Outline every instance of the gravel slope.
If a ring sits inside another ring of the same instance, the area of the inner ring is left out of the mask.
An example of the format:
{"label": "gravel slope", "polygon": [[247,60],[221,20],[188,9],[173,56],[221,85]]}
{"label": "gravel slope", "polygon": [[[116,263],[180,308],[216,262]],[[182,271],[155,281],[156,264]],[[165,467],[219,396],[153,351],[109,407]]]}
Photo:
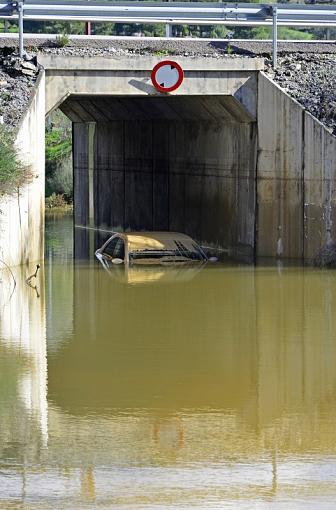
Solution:
{"label": "gravel slope", "polygon": [[288,93],[292,97],[298,101],[308,111],[317,118],[336,136],[336,55],[326,54],[300,54],[297,53],[284,56],[280,56],[278,62],[278,68],[274,71],[268,67],[268,75]]}
{"label": "gravel slope", "polygon": [[[279,43],[278,69],[274,72],[271,66],[271,55],[272,47],[270,42],[244,41],[236,42],[160,39],[156,40],[140,39],[90,39],[75,39],[66,46],[61,48],[55,47],[55,43],[46,39],[31,39],[25,43],[33,48],[33,52],[40,51],[50,54],[92,56],[98,55],[105,56],[154,54],[162,58],[167,55],[178,55],[219,59],[224,57],[241,55],[264,56],[268,75],[336,135],[336,42],[324,42],[295,43],[291,42]],[[32,66],[34,60],[24,62],[7,55],[12,51],[17,43],[15,39],[11,40],[0,39],[0,48],[5,42],[13,48],[0,51],[0,113],[5,123],[12,126],[16,125],[28,101],[31,88],[36,80],[37,68]]]}

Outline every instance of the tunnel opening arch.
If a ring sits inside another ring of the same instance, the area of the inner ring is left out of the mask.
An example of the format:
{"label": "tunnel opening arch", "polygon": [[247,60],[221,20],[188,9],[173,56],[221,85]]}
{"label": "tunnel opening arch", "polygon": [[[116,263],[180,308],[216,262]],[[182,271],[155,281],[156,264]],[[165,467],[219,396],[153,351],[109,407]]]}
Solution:
{"label": "tunnel opening arch", "polygon": [[[242,250],[252,258],[254,251],[256,131],[256,123],[234,98],[222,96],[191,96],[166,97],[80,96],[70,95],[60,107],[73,123],[74,217],[76,226],[93,228],[98,231],[96,245],[103,240],[106,231],[155,230],[179,231],[188,234],[204,245],[232,251]],[[79,243],[83,250],[91,237],[87,236],[87,243]]]}
{"label": "tunnel opening arch", "polygon": [[[74,213],[75,224],[81,228],[75,251],[79,257],[92,249],[92,235],[88,231],[153,230],[183,231],[203,244],[234,252],[238,250],[252,258],[255,251],[255,182],[257,145],[257,71],[262,65],[261,59],[231,59],[220,62],[208,62],[179,58],[179,63],[186,70],[183,86],[172,94],[159,94],[148,81],[149,71],[158,59],[145,57],[125,62],[108,59],[99,60],[98,65],[75,57],[65,64],[57,58],[44,59],[41,63],[46,71],[46,112],[59,107],[71,121],[73,129]],[[95,247],[106,234],[97,233],[95,237]]]}

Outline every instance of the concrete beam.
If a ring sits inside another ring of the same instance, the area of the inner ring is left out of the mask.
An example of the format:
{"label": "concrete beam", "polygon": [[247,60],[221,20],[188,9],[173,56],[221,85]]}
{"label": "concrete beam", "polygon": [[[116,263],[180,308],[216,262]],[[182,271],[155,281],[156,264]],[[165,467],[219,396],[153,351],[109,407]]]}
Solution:
{"label": "concrete beam", "polygon": [[255,119],[257,112],[257,72],[264,67],[264,60],[244,57],[230,57],[219,59],[205,59],[181,57],[174,58],[182,67],[185,71],[185,77],[181,86],[171,94],[163,94],[157,91],[151,81],[150,72],[158,61],[163,60],[156,57],[129,57],[125,58],[95,57],[66,57],[55,55],[47,55],[39,54],[39,62],[46,70],[46,115],[59,106],[70,95],[160,96],[160,97],[201,95],[206,96],[218,95],[233,96],[245,109],[249,116]]}
{"label": "concrete beam", "polygon": [[232,96],[161,96],[122,97],[110,96],[70,96],[61,104],[60,109],[74,122],[106,122],[120,120],[149,120],[162,122],[173,121],[219,121],[249,123],[255,120],[242,106],[240,102]]}
{"label": "concrete beam", "polygon": [[87,56],[83,57],[79,56],[64,56],[39,53],[37,57],[38,62],[46,71],[53,70],[94,71],[150,71],[160,61],[169,59],[179,63],[185,71],[227,71],[250,72],[264,70],[265,66],[264,58],[238,57],[205,58],[173,56],[137,56],[119,57]]}

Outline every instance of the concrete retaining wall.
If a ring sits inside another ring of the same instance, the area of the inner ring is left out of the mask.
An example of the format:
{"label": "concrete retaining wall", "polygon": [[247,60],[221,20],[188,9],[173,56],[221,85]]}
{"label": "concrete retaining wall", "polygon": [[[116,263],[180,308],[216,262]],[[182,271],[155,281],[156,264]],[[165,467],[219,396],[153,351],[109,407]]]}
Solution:
{"label": "concrete retaining wall", "polygon": [[315,257],[319,248],[335,238],[335,188],[334,184],[336,176],[336,138],[329,133],[326,128],[309,114],[261,71],[258,82],[258,151],[257,174],[257,256],[302,258],[309,260]]}
{"label": "concrete retaining wall", "polygon": [[43,259],[44,243],[44,163],[45,157],[44,150],[45,86],[44,72],[40,72],[34,91],[27,110],[18,128],[16,139],[16,146],[24,164],[30,167],[34,176],[32,182],[20,190],[19,194],[14,197],[0,199],[0,260],[10,266],[14,266],[38,260]]}

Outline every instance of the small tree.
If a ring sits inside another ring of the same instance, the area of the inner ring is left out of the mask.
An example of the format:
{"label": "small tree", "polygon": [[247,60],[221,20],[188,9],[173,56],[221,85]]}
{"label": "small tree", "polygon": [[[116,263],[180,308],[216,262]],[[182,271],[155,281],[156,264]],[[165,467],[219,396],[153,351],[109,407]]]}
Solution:
{"label": "small tree", "polygon": [[28,167],[24,166],[20,160],[15,147],[13,133],[8,130],[5,126],[0,125],[0,195],[11,195],[17,192],[19,188],[30,181],[32,176]]}

